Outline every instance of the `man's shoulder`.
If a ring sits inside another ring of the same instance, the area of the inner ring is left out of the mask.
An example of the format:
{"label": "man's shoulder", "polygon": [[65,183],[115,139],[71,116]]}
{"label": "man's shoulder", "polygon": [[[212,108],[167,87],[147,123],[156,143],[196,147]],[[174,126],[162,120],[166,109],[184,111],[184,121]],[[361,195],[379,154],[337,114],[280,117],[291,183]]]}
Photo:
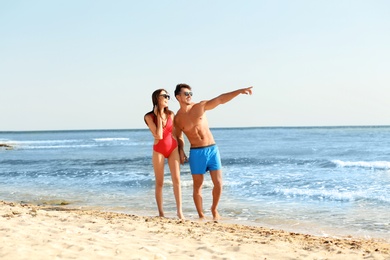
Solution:
{"label": "man's shoulder", "polygon": [[178,110],[175,115],[174,118],[175,123],[177,121],[182,117],[183,113],[181,110]]}
{"label": "man's shoulder", "polygon": [[189,110],[187,111],[193,111],[198,109],[202,109],[208,101],[209,100],[205,100],[195,103],[191,104],[191,106]]}
{"label": "man's shoulder", "polygon": [[195,111],[202,108],[206,101],[200,101],[202,102],[194,103],[190,104],[186,109],[182,109],[182,108],[177,111],[176,116],[188,116],[194,112],[192,111]]}
{"label": "man's shoulder", "polygon": [[175,117],[175,118],[182,115],[183,113],[181,109],[180,109],[176,112]]}

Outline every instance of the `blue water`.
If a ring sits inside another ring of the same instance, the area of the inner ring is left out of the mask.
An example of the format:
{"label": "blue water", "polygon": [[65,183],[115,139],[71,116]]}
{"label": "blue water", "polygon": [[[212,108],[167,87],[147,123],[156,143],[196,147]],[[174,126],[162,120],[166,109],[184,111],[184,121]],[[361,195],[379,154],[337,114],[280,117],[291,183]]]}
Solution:
{"label": "blue water", "polygon": [[[219,208],[224,222],[230,222],[261,226],[320,235],[341,236],[350,235],[362,237],[390,239],[390,127],[323,127],[303,128],[241,128],[212,130],[222,156],[224,189]],[[15,146],[13,150],[0,149],[0,200],[37,203],[69,203],[70,207],[86,207],[135,214],[155,216],[157,212],[154,196],[154,175],[151,163],[152,137],[149,130],[135,130],[23,132],[0,132],[0,142]],[[181,170],[184,215],[189,219],[196,219],[197,215],[192,199],[192,180],[187,163]],[[175,217],[175,205],[169,171],[166,166],[164,197],[164,206],[167,217]],[[206,214],[210,216],[212,182],[207,174],[203,192]]]}

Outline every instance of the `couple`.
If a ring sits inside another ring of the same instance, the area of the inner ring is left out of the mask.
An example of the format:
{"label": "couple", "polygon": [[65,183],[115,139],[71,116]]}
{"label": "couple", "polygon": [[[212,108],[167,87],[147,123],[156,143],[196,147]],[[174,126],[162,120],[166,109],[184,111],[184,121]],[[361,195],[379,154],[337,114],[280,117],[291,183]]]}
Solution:
{"label": "couple", "polygon": [[252,87],[240,89],[230,92],[222,94],[215,98],[197,103],[192,102],[192,96],[191,87],[186,84],[177,84],[175,91],[175,96],[180,104],[180,108],[175,116],[173,112],[168,109],[168,101],[170,97],[167,91],[163,89],[158,89],[152,93],[153,110],[145,115],[144,119],[150,130],[154,138],[154,142],[152,159],[155,175],[155,195],[160,217],[164,217],[162,193],[164,178],[164,166],[165,158],[167,158],[172,177],[173,187],[177,210],[177,215],[180,219],[184,218],[182,210],[181,197],[180,174],[180,163],[184,164],[188,159],[184,151],[184,146],[183,131],[191,144],[189,158],[190,168],[193,180],[193,199],[200,219],[206,218],[203,211],[202,188],[205,173],[209,170],[214,187],[212,191],[213,200],[211,210],[214,221],[220,218],[217,208],[221,196],[222,188],[222,176],[220,155],[212,134],[209,128],[205,112],[214,108],[231,100],[240,94],[252,94]]}

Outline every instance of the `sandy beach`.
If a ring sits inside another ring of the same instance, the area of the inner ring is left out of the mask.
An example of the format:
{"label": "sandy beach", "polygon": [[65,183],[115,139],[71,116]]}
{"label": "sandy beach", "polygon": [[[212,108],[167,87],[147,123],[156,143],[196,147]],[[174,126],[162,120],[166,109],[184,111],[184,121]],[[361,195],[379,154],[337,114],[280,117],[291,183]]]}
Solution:
{"label": "sandy beach", "polygon": [[83,210],[60,206],[40,206],[0,201],[0,208],[0,259],[390,259],[390,244],[384,241],[359,239],[350,237],[342,238],[317,237],[309,235],[301,234],[250,226],[203,221],[205,222],[164,218],[139,216],[92,210]]}

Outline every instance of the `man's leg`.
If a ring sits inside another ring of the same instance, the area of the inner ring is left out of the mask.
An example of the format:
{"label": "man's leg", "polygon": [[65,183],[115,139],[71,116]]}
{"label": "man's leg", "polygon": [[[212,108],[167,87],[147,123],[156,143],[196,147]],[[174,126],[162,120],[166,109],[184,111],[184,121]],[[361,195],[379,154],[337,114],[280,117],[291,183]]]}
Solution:
{"label": "man's leg", "polygon": [[205,217],[204,215],[203,208],[202,189],[203,182],[204,178],[204,174],[192,174],[193,182],[193,198],[199,217],[199,218],[203,219]]}
{"label": "man's leg", "polygon": [[223,184],[222,177],[222,170],[212,170],[214,171],[210,171],[211,178],[214,186],[212,191],[213,201],[212,205],[211,210],[213,217],[214,220],[219,220],[220,218],[220,216],[217,210],[218,205],[222,192],[222,182]]}

